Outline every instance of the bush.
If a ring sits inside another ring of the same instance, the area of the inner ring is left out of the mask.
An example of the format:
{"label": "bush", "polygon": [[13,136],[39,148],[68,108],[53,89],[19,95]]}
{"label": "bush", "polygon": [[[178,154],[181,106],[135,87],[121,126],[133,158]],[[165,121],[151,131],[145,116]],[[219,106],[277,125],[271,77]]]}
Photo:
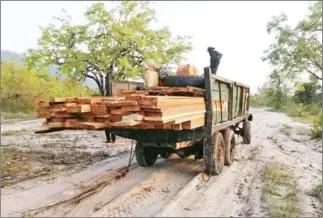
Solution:
{"label": "bush", "polygon": [[303,117],[305,116],[305,112],[308,111],[309,106],[307,105],[305,105],[301,103],[299,104],[293,104],[288,107],[288,111],[287,112],[289,116],[294,117]]}
{"label": "bush", "polygon": [[1,63],[1,109],[5,112],[15,113],[19,112],[28,113],[33,111],[35,107],[33,100],[41,98],[56,97],[81,96],[89,96],[89,88],[79,84],[74,80],[70,78],[59,80],[48,72],[43,72],[41,73],[34,70],[29,70],[25,68],[19,68],[13,63],[3,62],[5,63]]}
{"label": "bush", "polygon": [[322,109],[319,114],[316,117],[313,122],[312,132],[312,136],[315,138],[322,138]]}

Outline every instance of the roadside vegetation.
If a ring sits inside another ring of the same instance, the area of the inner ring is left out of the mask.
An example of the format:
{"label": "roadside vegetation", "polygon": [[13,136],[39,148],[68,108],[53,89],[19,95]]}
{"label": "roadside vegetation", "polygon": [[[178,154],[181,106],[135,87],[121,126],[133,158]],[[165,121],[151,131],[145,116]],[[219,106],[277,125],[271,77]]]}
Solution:
{"label": "roadside vegetation", "polygon": [[312,195],[315,197],[322,203],[323,194],[322,185],[322,181],[318,183],[315,187],[312,192]]}
{"label": "roadside vegetation", "polygon": [[27,131],[28,130],[24,129],[22,130],[10,130],[3,132],[1,132],[1,136],[8,136],[19,135]]}
{"label": "roadside vegetation", "polygon": [[266,202],[268,209],[269,215],[272,217],[298,217],[300,212],[299,203],[300,203],[298,186],[295,179],[287,169],[284,165],[273,163],[268,163],[265,167],[263,177],[264,184],[262,198]]}
{"label": "roadside vegetation", "polygon": [[322,2],[317,1],[311,4],[305,17],[295,26],[290,26],[286,23],[289,18],[284,14],[273,17],[271,21],[267,23],[267,33],[275,37],[275,41],[264,52],[262,60],[266,62],[271,66],[273,70],[269,75],[265,84],[259,88],[256,94],[251,96],[251,105],[255,107],[269,107],[273,111],[282,112],[296,119],[312,124],[312,136],[316,138],[322,138],[322,36]]}
{"label": "roadside vegetation", "polygon": [[34,117],[34,112],[35,106],[33,101],[37,99],[53,97],[74,96],[89,96],[89,88],[86,87],[69,78],[63,79],[58,78],[50,73],[49,71],[40,72],[24,67],[18,67],[15,63],[7,62],[1,62],[1,108],[2,112],[1,114],[4,122],[8,119],[26,119]]}

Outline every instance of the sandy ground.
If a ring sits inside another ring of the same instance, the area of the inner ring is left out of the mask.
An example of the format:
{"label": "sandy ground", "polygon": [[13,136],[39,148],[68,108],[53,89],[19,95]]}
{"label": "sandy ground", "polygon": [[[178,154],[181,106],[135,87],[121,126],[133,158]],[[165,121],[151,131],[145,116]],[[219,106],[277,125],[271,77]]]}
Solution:
{"label": "sandy ground", "polygon": [[[308,194],[322,177],[322,141],[312,140],[308,134],[309,125],[297,122],[283,114],[270,112],[263,109],[253,109],[254,119],[252,123],[252,144],[243,146],[241,137],[237,139],[237,152],[235,161],[230,167],[226,167],[221,175],[212,177],[208,182],[203,174],[203,162],[189,159],[181,159],[174,157],[168,160],[162,158],[153,166],[149,168],[141,168],[134,163],[129,173],[121,179],[110,179],[114,169],[127,165],[131,144],[130,140],[118,139],[116,144],[108,144],[104,142],[104,132],[76,131],[68,131],[39,135],[32,134],[40,126],[41,120],[21,122],[17,124],[2,125],[2,133],[12,130],[23,130],[15,135],[2,136],[1,145],[5,147],[12,147],[23,150],[28,153],[37,151],[43,159],[38,159],[40,164],[47,165],[50,169],[48,174],[24,181],[10,179],[12,184],[1,189],[1,216],[92,216],[96,217],[119,216],[187,216],[191,217],[248,216],[268,216],[267,205],[261,200],[263,183],[262,175],[265,163],[276,162],[286,164],[297,180],[300,188],[300,201],[301,216],[308,217],[319,216],[321,205],[318,200]],[[43,155],[51,153],[50,157]],[[47,207],[42,210],[32,210]],[[55,206],[45,207],[57,203]]]}

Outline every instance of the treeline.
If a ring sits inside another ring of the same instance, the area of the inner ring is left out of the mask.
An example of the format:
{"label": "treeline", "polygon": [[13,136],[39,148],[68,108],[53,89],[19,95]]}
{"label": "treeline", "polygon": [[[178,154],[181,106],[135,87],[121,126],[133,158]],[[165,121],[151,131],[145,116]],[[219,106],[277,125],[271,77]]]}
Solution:
{"label": "treeline", "polygon": [[88,96],[91,94],[91,90],[87,87],[78,83],[74,80],[68,77],[64,79],[54,76],[48,71],[38,71],[22,67],[18,67],[15,63],[7,62],[1,62],[1,108],[3,112],[9,112],[13,113],[22,112],[26,113],[33,112],[34,106],[33,101],[37,99],[52,97],[75,96]]}
{"label": "treeline", "polygon": [[264,53],[262,60],[267,62],[272,66],[273,70],[270,74],[265,84],[258,90],[257,94],[251,96],[251,104],[254,106],[264,106],[269,107],[276,111],[282,111],[293,117],[300,117],[311,122],[313,126],[312,133],[314,137],[322,137],[322,2],[314,2],[308,9],[307,15],[294,27],[287,25],[288,17],[284,14],[273,17],[267,26],[267,32],[275,36],[275,40]]}

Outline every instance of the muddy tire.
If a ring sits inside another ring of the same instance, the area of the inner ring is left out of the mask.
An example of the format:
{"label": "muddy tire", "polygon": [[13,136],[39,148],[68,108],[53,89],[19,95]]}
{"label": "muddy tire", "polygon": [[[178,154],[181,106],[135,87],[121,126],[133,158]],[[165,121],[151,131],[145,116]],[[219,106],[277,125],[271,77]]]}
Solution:
{"label": "muddy tire", "polygon": [[158,153],[154,152],[150,149],[148,148],[144,148],[142,144],[139,141],[136,145],[135,152],[136,159],[138,164],[143,167],[148,167],[153,165],[156,161],[158,157]]}
{"label": "muddy tire", "polygon": [[251,125],[250,121],[244,121],[243,124],[243,144],[250,144],[251,142]]}
{"label": "muddy tire", "polygon": [[215,132],[212,136],[208,138],[206,143],[205,143],[203,155],[204,164],[205,168],[205,172],[211,175],[219,175],[223,170],[225,158],[225,149],[224,151],[225,145],[223,137],[223,135],[219,132]]}
{"label": "muddy tire", "polygon": [[226,130],[224,134],[225,152],[225,165],[231,165],[233,162],[235,157],[236,149],[236,141],[235,134],[233,130],[229,129],[230,130]]}

